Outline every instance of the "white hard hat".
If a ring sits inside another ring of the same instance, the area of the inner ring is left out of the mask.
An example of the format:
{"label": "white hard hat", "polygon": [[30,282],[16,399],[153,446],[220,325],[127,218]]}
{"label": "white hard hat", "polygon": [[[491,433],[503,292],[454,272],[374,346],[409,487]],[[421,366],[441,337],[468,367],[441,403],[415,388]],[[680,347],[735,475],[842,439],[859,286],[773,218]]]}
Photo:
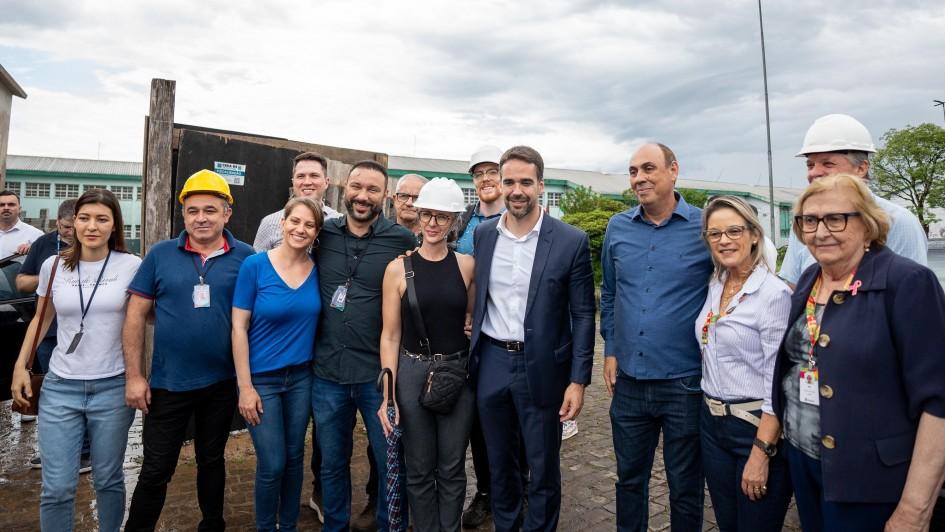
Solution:
{"label": "white hard hat", "polygon": [[426,209],[457,213],[465,211],[465,203],[463,191],[457,183],[451,179],[439,177],[432,179],[421,188],[417,200],[414,201],[413,206],[417,209]]}
{"label": "white hard hat", "polygon": [[490,162],[498,165],[503,152],[500,148],[489,145],[480,147],[471,155],[468,172],[472,172],[474,167],[479,164],[485,162]]}
{"label": "white hard hat", "polygon": [[805,135],[803,147],[796,156],[804,158],[807,154],[840,151],[858,151],[875,153],[876,151],[871,135],[865,126],[853,117],[843,114],[830,114],[819,118],[812,124]]}

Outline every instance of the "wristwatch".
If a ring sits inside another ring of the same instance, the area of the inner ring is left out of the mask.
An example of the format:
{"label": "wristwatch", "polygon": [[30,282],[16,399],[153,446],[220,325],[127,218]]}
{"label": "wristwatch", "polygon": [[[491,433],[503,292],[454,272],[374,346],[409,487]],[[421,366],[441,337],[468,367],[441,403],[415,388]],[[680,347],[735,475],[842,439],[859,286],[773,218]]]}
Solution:
{"label": "wristwatch", "polygon": [[769,458],[774,457],[777,453],[777,447],[776,445],[762,440],[758,438],[754,438],[753,445],[757,447],[763,451]]}

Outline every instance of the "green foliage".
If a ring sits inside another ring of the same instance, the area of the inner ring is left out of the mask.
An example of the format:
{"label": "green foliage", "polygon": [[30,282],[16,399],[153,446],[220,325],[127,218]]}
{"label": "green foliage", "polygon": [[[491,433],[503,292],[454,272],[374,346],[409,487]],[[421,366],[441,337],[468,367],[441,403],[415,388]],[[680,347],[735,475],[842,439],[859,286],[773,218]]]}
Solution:
{"label": "green foliage", "polygon": [[619,202],[614,201],[614,203],[620,204],[622,208],[618,211],[612,211],[597,209],[585,212],[579,212],[567,214],[561,220],[584,231],[588,236],[590,240],[590,245],[591,259],[594,270],[595,278],[595,286],[599,286],[601,279],[601,263],[600,256],[605,233],[607,225],[611,217],[618,212],[624,210],[625,206]]}
{"label": "green foliage", "polygon": [[908,125],[902,130],[891,129],[882,136],[884,147],[877,152],[872,160],[871,172],[872,176],[871,186],[876,193],[886,199],[896,197],[907,201],[910,205],[909,209],[916,215],[927,234],[931,223],[938,221],[937,217],[932,213],[932,209],[945,207],[945,129],[930,123],[914,126]]}
{"label": "green foliage", "polygon": [[570,190],[563,195],[560,203],[560,207],[564,214],[572,214],[588,212],[596,210],[620,212],[627,208],[627,204],[619,201],[604,197],[590,188],[585,186],[578,186],[577,188]]}
{"label": "green foliage", "polygon": [[676,189],[689,205],[700,208],[703,208],[708,201],[709,195],[702,191],[694,189],[677,188],[679,189]]}

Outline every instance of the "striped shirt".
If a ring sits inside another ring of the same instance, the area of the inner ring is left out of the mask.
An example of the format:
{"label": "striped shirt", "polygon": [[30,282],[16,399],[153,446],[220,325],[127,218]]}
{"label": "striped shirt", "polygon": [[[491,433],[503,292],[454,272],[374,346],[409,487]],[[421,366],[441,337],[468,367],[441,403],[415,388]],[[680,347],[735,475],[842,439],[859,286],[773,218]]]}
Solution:
{"label": "striped shirt", "polygon": [[[257,252],[262,251],[266,251],[276,248],[282,241],[282,231],[280,225],[284,212],[281,208],[280,210],[270,214],[262,219],[258,228],[256,236],[253,243],[253,247]],[[322,207],[323,216],[325,221],[343,216],[338,212],[327,205],[323,204]]]}
{"label": "striped shirt", "polygon": [[695,322],[695,335],[702,348],[702,390],[708,396],[728,402],[763,399],[762,412],[774,415],[771,400],[772,381],[778,350],[787,326],[791,304],[789,287],[761,264],[751,274],[740,291],[732,298],[727,309],[730,313],[710,324],[703,345],[703,329],[710,311],[717,317],[726,274],[721,281],[714,276],[710,282],[707,299]]}

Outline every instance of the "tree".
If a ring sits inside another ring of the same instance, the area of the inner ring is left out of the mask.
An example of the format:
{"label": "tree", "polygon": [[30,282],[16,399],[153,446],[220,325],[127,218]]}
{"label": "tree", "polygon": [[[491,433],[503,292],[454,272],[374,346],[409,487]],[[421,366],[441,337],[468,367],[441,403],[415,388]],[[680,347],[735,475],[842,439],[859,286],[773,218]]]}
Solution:
{"label": "tree", "polygon": [[[614,211],[597,209],[589,211],[566,214],[561,220],[582,230],[588,235],[590,242],[590,247],[591,259],[595,277],[595,286],[599,286],[601,279],[601,254],[602,246],[607,225],[611,217],[624,209]],[[622,205],[618,202],[613,202]]]}
{"label": "tree", "polygon": [[931,209],[945,207],[945,129],[930,123],[914,126],[908,125],[902,130],[891,129],[882,136],[884,147],[877,152],[873,158],[871,169],[872,179],[871,186],[878,195],[888,199],[896,197],[909,202],[909,208],[918,218],[924,230],[928,233],[930,224],[939,220]]}
{"label": "tree", "polygon": [[562,197],[560,203],[560,207],[564,214],[571,214],[588,212],[596,210],[619,212],[626,209],[627,205],[619,201],[605,198],[590,188],[585,186],[579,186],[566,192]]}

